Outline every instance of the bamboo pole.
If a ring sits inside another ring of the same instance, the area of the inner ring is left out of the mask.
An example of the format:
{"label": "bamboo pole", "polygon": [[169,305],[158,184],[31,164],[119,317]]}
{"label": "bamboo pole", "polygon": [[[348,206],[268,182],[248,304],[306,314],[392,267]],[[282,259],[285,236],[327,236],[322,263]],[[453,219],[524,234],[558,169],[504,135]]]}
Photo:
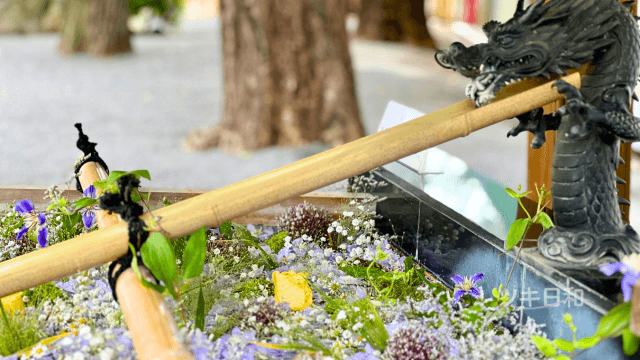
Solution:
{"label": "bamboo pole", "polygon": [[[468,100],[430,114],[254,177],[154,211],[154,215],[159,216],[163,228],[172,239],[191,233],[203,226],[217,226],[222,222],[256,210],[270,206],[284,199],[302,194],[359,174],[420,151],[440,144],[537,108],[563,97],[549,83],[518,93],[526,84],[518,83],[504,89],[501,96],[512,95],[481,108],[473,109],[473,104]],[[128,247],[126,224],[121,223],[0,263],[0,296],[4,296],[112,261],[127,253]],[[575,87],[580,88],[580,75],[576,73],[563,78]],[[150,225],[150,217],[147,213],[142,218]]]}
{"label": "bamboo pole", "polygon": [[[144,360],[194,360],[194,358],[182,342],[176,339],[178,329],[170,310],[163,298],[158,292],[144,287],[133,270],[129,268],[122,273],[118,279],[115,290],[138,357]],[[106,172],[97,164],[93,162],[87,162],[80,170],[79,180],[83,190],[93,183],[107,178]],[[96,220],[100,229],[122,222],[119,215],[100,210],[96,212]],[[142,275],[149,281],[155,281],[145,266],[140,264],[139,268]],[[101,189],[96,189],[98,196]]]}

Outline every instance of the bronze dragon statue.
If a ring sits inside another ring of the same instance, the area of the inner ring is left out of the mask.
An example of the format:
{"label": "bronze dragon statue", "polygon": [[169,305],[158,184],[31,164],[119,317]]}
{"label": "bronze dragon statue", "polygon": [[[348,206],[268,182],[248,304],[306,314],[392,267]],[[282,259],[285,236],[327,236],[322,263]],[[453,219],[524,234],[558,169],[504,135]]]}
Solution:
{"label": "bronze dragon statue", "polygon": [[553,114],[544,115],[541,108],[517,117],[520,123],[508,132],[507,136],[515,136],[524,131],[529,131],[535,135],[531,145],[535,150],[545,143],[545,130],[558,130],[552,162],[552,178],[551,191],[556,226],[542,232],[538,242],[538,250],[547,258],[569,266],[591,268],[608,261],[618,261],[623,255],[640,252],[640,238],[634,229],[622,220],[619,203],[629,203],[617,196],[616,183],[623,182],[614,174],[622,160],[619,156],[619,141],[640,141],[640,119],[633,116],[629,111],[639,73],[640,49],[640,34],[636,18],[628,11],[633,1],[622,3],[616,0],[538,0],[524,9],[523,0],[519,0],[514,17],[504,23],[490,21],[482,27],[489,41],[468,48],[460,43],[454,43],[446,50],[436,52],[436,61],[442,66],[456,71],[472,79],[465,92],[479,107],[487,104],[502,86],[521,79],[561,74],[566,75],[566,69],[578,68],[589,62],[592,69],[583,77],[580,91],[560,79],[553,84],[567,99],[567,104]]}

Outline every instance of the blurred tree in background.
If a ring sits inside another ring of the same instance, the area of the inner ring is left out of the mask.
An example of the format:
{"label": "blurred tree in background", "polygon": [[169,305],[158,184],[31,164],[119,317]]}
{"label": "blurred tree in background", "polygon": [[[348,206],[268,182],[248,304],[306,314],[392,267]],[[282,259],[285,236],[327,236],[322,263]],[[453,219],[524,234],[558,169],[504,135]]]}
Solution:
{"label": "blurred tree in background", "polygon": [[162,16],[167,22],[175,23],[183,4],[182,0],[63,0],[60,51],[66,54],[78,52],[85,52],[99,56],[107,56],[131,51],[130,32],[127,26],[128,16],[136,14],[145,7],[150,8],[158,15]]}
{"label": "blurred tree in background", "polygon": [[359,37],[371,40],[398,41],[402,41],[429,47],[435,47],[434,43],[428,32],[426,25],[425,6],[425,0],[359,0],[352,4],[352,8],[356,8],[359,15],[359,24],[357,32]]}
{"label": "blurred tree in background", "polygon": [[61,33],[61,42],[59,48],[62,53],[69,54],[77,52],[86,52],[93,55],[102,56],[131,52],[130,32],[126,25],[130,13],[128,0],[66,0],[63,9],[63,19]]}
{"label": "blurred tree in background", "polygon": [[337,146],[364,136],[357,103],[345,23],[347,1],[341,0],[221,0],[221,15],[223,43],[225,102],[222,122],[219,126],[195,131],[186,137],[185,148],[194,152],[216,146],[228,152],[252,151],[269,146],[299,146],[318,141]]}
{"label": "blurred tree in background", "polygon": [[0,33],[22,33],[49,32],[57,30],[59,24],[58,11],[61,0],[0,0]]}

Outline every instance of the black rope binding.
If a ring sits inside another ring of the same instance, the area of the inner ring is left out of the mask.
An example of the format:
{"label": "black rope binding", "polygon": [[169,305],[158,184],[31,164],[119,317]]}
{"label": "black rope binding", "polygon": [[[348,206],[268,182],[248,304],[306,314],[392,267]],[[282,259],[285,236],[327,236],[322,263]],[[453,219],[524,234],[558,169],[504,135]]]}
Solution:
{"label": "black rope binding", "polygon": [[[145,225],[144,221],[139,218],[143,213],[143,207],[139,204],[131,200],[131,191],[135,188],[139,188],[140,182],[134,175],[125,175],[118,180],[119,193],[115,194],[107,192],[103,193],[99,198],[99,207],[104,210],[110,211],[119,214],[122,219],[128,223],[129,242],[133,245],[136,250],[136,255],[138,264],[143,264],[140,252],[140,248],[148,238],[149,232],[144,229]],[[113,298],[117,301],[116,291],[115,291],[117,279],[124,271],[130,267],[133,259],[133,255],[129,249],[126,255],[111,263],[109,267],[108,281],[112,291]],[[118,269],[115,268],[119,265]]]}
{"label": "black rope binding", "polygon": [[76,189],[82,193],[83,191],[82,187],[78,178],[79,171],[84,164],[88,162],[95,162],[102,166],[109,175],[109,170],[105,162],[100,157],[97,152],[95,148],[97,143],[89,142],[88,136],[83,133],[82,127],[82,123],[76,123],[75,126],[79,132],[79,138],[76,143],[77,147],[85,154],[82,159],[77,162],[74,167],[74,171],[76,179]]}

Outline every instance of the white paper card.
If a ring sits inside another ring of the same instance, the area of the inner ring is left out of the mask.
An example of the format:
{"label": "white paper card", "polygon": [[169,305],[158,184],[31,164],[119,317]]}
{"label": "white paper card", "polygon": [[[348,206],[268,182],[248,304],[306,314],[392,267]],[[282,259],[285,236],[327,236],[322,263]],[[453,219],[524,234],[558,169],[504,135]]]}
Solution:
{"label": "white paper card", "polygon": [[[424,115],[424,113],[390,100],[388,104],[378,129],[378,132],[409,121]],[[427,149],[399,160],[398,161],[420,174],[425,173],[427,154]]]}

